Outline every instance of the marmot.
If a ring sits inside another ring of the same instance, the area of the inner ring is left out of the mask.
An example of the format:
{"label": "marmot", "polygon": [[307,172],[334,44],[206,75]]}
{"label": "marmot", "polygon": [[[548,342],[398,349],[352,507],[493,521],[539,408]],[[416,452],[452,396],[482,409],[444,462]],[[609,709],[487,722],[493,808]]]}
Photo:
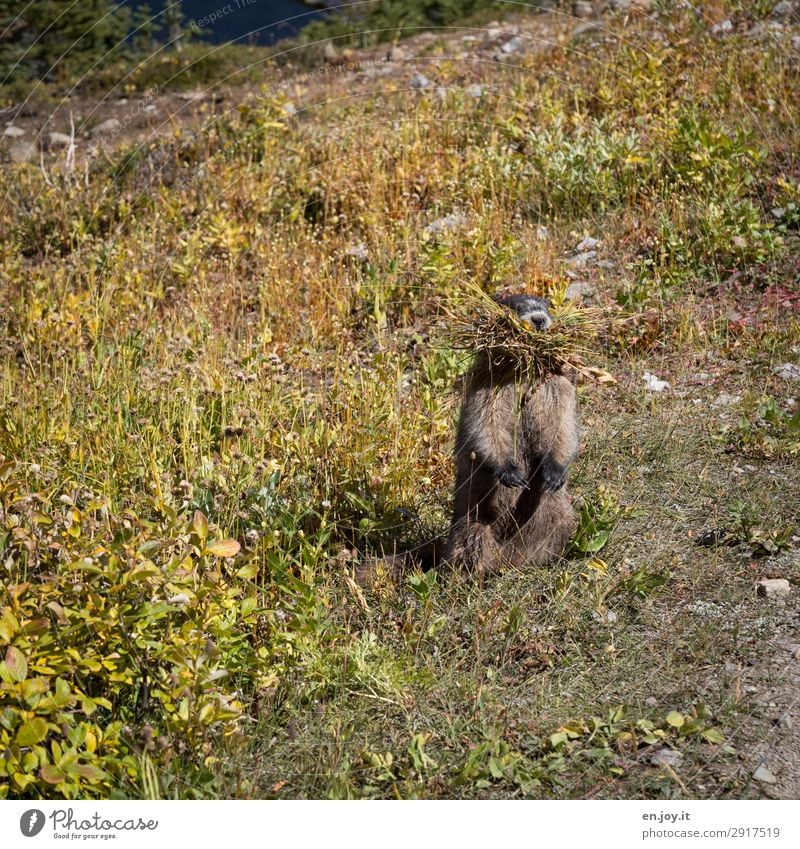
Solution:
{"label": "marmot", "polygon": [[[576,518],[566,486],[567,468],[578,452],[578,430],[576,396],[572,381],[557,373],[537,385],[531,385],[512,372],[492,368],[492,359],[483,351],[467,375],[455,447],[456,476],[453,517],[444,552],[444,565],[480,575],[490,573],[505,565],[520,567],[528,563],[543,564],[560,555],[576,529]],[[519,317],[544,333],[551,324],[547,301],[533,296],[521,295],[498,298],[498,303],[516,311]]]}

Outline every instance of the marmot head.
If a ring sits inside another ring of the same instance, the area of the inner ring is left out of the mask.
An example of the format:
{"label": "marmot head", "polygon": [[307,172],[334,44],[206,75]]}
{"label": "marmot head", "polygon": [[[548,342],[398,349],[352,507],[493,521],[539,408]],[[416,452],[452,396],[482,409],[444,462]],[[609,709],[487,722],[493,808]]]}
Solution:
{"label": "marmot head", "polygon": [[496,302],[516,312],[520,319],[527,322],[536,330],[546,330],[553,323],[548,311],[549,303],[544,299],[529,295],[511,295],[496,298]]}

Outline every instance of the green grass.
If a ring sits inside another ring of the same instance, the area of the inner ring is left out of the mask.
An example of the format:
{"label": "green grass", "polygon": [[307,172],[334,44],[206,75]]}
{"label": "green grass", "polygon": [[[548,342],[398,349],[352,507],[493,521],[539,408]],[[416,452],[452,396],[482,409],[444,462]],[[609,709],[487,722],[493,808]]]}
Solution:
{"label": "green grass", "polygon": [[[587,797],[739,796],[758,793],[739,761],[741,729],[754,712],[721,671],[725,664],[756,662],[794,627],[786,606],[756,599],[753,583],[762,574],[799,578],[792,559],[798,507],[796,407],[773,365],[795,360],[797,275],[796,64],[782,45],[737,38],[710,41],[687,12],[660,19],[668,43],[652,41],[653,24],[634,18],[618,39],[577,52],[567,38],[516,68],[482,65],[483,99],[465,97],[458,61],[435,66],[447,94],[408,92],[402,83],[347,99],[349,79],[322,81],[300,119],[289,115],[278,95],[251,99],[213,123],[69,169],[6,165],[2,168],[0,340],[0,720],[0,793],[13,797]],[[442,533],[448,520],[457,396],[450,387],[468,363],[436,342],[465,281],[544,294],[567,283],[563,261],[587,232],[603,239],[599,257],[614,263],[582,271],[615,319],[594,356],[619,384],[580,386],[584,448],[570,482],[581,503],[582,526],[564,560],[478,585],[449,578],[384,578],[367,591],[352,581],[358,563],[383,547]],[[694,540],[712,526],[739,529],[739,546],[697,547]],[[677,748],[686,758],[678,773],[649,763],[659,745]],[[465,215],[463,227],[436,235],[426,226],[455,210]],[[661,395],[644,391],[644,370],[667,377],[674,389]],[[710,406],[722,390],[737,398],[727,407]]]}

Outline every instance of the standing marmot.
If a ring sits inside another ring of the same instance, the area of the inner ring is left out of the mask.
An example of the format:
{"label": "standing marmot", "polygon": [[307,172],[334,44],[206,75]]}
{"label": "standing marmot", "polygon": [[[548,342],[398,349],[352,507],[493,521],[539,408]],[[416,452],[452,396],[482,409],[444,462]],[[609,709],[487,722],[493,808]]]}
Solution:
{"label": "standing marmot", "polygon": [[[482,351],[468,375],[455,446],[456,478],[453,518],[443,557],[448,566],[479,574],[491,573],[504,565],[520,567],[528,563],[545,563],[560,555],[576,528],[576,518],[566,487],[567,466],[578,452],[578,429],[575,391],[571,380],[555,374],[536,387],[520,380],[519,375],[492,367],[492,358]],[[546,331],[552,322],[545,301],[536,297],[523,295],[498,298],[499,303],[513,310],[538,330]]]}

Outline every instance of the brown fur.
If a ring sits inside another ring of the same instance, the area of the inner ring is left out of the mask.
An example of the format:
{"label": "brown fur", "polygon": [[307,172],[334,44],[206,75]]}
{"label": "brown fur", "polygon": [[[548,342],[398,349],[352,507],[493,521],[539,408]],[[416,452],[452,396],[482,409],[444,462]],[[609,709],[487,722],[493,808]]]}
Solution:
{"label": "brown fur", "polygon": [[[479,574],[493,573],[504,566],[521,567],[529,563],[545,564],[561,554],[576,528],[576,519],[565,481],[566,468],[578,452],[578,429],[575,388],[567,378],[556,374],[537,387],[522,385],[511,376],[494,379],[487,357],[479,358],[467,379],[456,444],[456,483],[453,518],[443,558],[447,566]],[[522,473],[528,488],[504,485],[499,478],[510,468]]]}

